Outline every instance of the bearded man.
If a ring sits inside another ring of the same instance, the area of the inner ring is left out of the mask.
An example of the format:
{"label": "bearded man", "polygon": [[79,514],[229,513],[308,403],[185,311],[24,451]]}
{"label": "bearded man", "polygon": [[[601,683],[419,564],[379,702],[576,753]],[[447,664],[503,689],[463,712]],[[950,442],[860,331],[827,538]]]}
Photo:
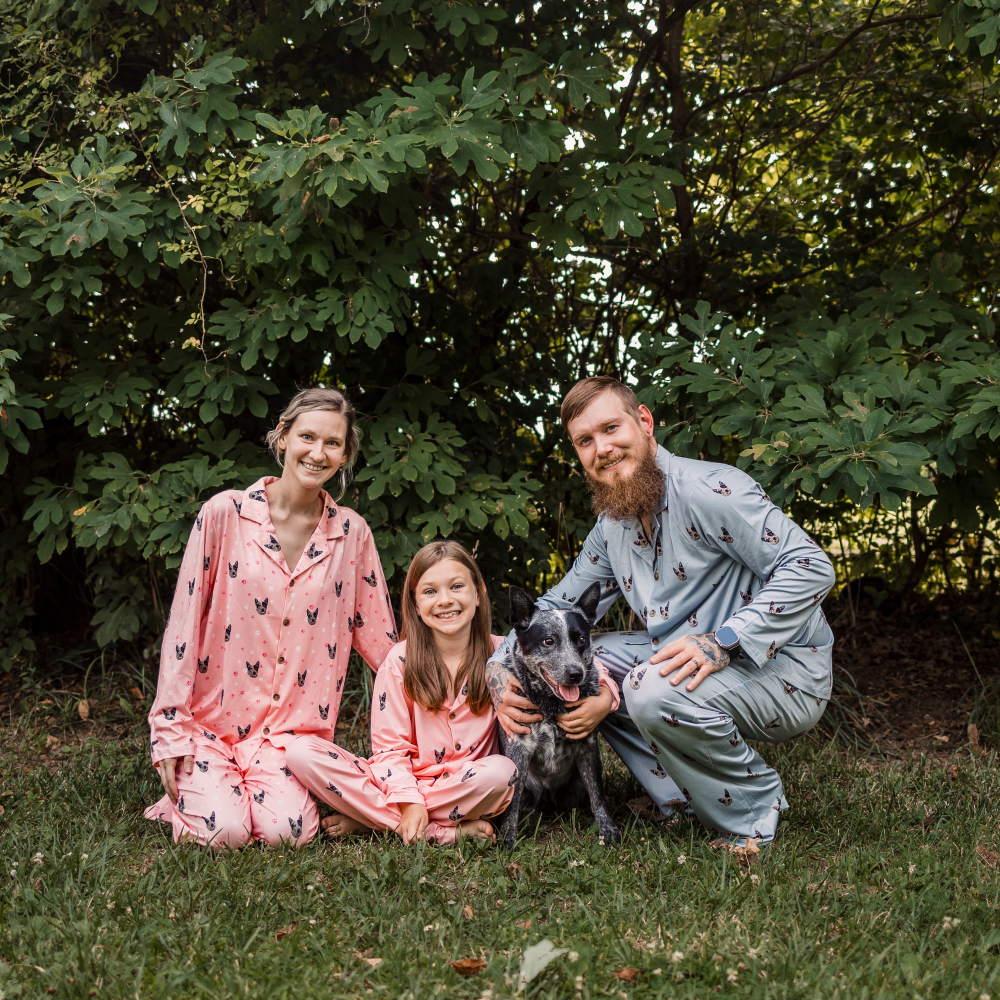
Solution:
{"label": "bearded man", "polygon": [[[596,634],[594,652],[623,688],[625,698],[611,715],[609,692],[575,702],[559,723],[568,738],[583,738],[596,726],[664,814],[691,809],[705,826],[726,838],[774,839],[780,814],[787,806],[781,779],[748,742],[783,742],[810,730],[821,717],[831,693],[833,634],[819,605],[836,580],[830,561],[804,530],[785,516],[751,477],[729,465],[681,458],[656,445],[653,415],[623,383],[603,376],[577,382],[563,400],[560,417],[585,471],[598,518],[571,570],[537,604],[543,608],[567,608],[595,581],[602,583],[601,617],[622,593],[645,630]],[[528,733],[527,724],[541,719],[505,667],[503,645],[488,665],[489,686],[501,724],[509,733]]]}

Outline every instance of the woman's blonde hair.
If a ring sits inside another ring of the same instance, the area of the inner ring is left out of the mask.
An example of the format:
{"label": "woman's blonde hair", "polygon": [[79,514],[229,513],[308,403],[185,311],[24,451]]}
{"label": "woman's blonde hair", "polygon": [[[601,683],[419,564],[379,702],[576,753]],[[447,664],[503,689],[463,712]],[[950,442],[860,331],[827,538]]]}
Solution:
{"label": "woman's blonde hair", "polygon": [[341,414],[346,421],[345,450],[346,460],[337,474],[339,491],[335,499],[340,500],[349,485],[353,475],[352,468],[360,447],[360,440],[354,407],[344,394],[336,389],[319,387],[301,390],[291,399],[280,416],[277,425],[266,435],[266,443],[270,452],[279,465],[283,466],[283,453],[279,447],[279,442],[288,432],[297,417],[307,412],[328,411]]}
{"label": "woman's blonde hair", "polygon": [[415,590],[421,578],[432,566],[446,559],[454,559],[468,570],[474,583],[479,601],[473,621],[466,656],[455,676],[454,686],[457,693],[467,681],[467,704],[474,714],[481,715],[490,705],[485,669],[487,661],[493,652],[490,603],[482,575],[473,557],[464,546],[453,540],[431,542],[418,551],[408,570],[402,597],[402,637],[407,642],[404,669],[404,690],[410,699],[431,711],[439,711],[449,695],[450,677],[447,668],[441,663],[431,629],[421,618],[417,610]]}

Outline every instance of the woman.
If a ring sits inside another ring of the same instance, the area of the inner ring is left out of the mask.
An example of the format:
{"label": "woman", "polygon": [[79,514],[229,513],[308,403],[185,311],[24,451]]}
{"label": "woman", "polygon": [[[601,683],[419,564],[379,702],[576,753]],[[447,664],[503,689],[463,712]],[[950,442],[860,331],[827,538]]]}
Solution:
{"label": "woman", "polygon": [[146,818],[172,823],[174,838],[239,848],[250,839],[305,845],[318,831],[317,805],[286,765],[285,752],[304,733],[332,741],[352,644],[375,670],[397,640],[392,610],[371,532],[357,512],[338,507],[322,486],[336,474],[342,497],[359,444],[353,407],[340,391],[319,388],[301,391],[292,399],[266,441],[282,468],[281,478],[266,476],[244,491],[227,491],[210,498],[198,515],[186,549],[163,640],[157,693],[150,713],[151,753],[166,794],[146,812]]}

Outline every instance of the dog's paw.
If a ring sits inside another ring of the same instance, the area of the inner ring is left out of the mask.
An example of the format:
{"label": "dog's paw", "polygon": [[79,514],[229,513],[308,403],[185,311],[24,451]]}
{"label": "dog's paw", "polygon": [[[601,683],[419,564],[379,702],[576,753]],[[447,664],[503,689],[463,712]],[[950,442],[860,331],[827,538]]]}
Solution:
{"label": "dog's paw", "polygon": [[610,824],[600,828],[601,837],[605,846],[618,846],[621,841],[621,834],[618,828],[614,824]]}

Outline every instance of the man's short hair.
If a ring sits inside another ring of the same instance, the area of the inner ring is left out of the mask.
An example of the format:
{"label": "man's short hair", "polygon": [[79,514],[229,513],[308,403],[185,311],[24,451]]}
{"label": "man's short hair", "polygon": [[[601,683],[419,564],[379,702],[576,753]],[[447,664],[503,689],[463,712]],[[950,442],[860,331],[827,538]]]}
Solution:
{"label": "man's short hair", "polygon": [[609,376],[592,376],[577,382],[569,391],[563,399],[560,416],[564,429],[568,428],[568,423],[578,416],[597,398],[606,392],[611,392],[619,399],[624,410],[638,422],[640,402],[631,388],[617,379]]}

